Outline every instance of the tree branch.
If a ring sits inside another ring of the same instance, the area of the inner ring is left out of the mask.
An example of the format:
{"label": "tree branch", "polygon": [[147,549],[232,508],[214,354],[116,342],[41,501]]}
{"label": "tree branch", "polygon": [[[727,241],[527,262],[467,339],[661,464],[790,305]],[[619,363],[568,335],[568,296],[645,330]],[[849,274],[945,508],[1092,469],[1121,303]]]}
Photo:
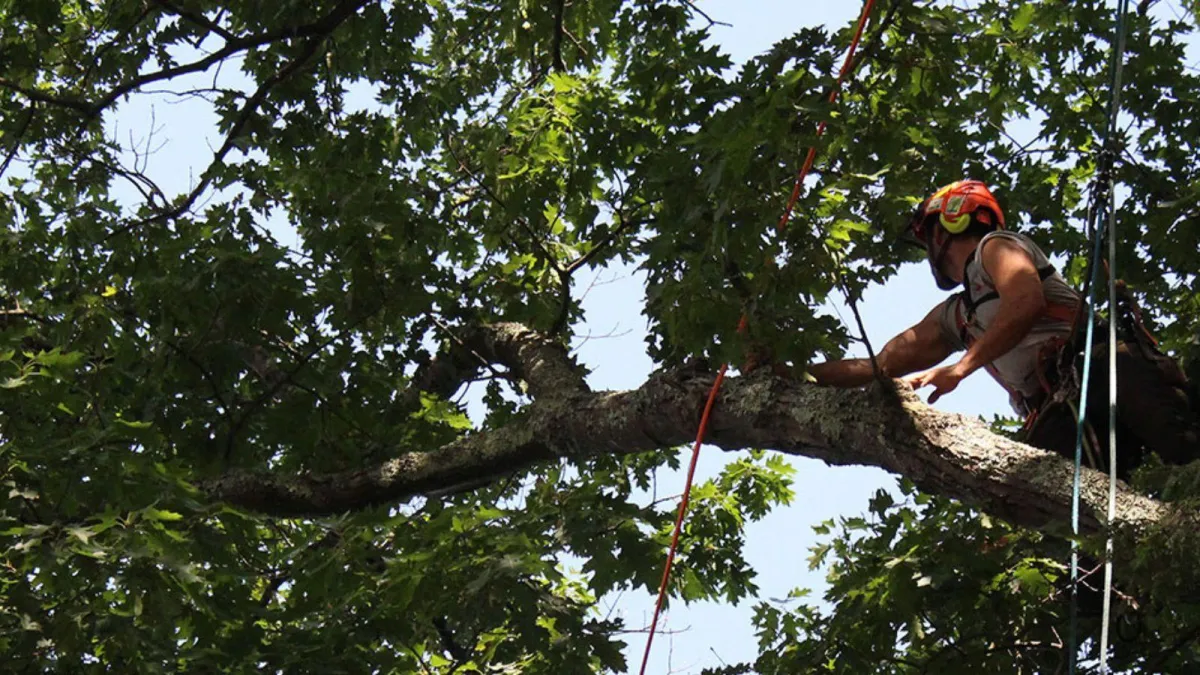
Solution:
{"label": "tree branch", "polygon": [[188,64],[167,68],[136,77],[116,86],[94,103],[74,97],[58,96],[18,85],[14,82],[0,78],[0,86],[17,92],[32,100],[76,110],[89,119],[94,118],[122,97],[148,84],[171,79],[191,73],[202,72],[232,56],[253,48],[288,39],[312,37],[325,37],[371,0],[343,0],[324,16],[313,22],[299,26],[287,27],[248,37],[227,41],[225,46],[203,58]]}
{"label": "tree branch", "polygon": [[[213,181],[213,168],[220,164],[235,146],[242,132],[274,87],[307,64],[330,33],[367,1],[356,0],[352,2],[344,2],[322,20],[309,25],[323,30],[312,35],[312,39],[305,45],[300,54],[279,71],[261,83],[253,95],[246,101],[199,183],[190,193],[173,208],[127,224],[109,233],[108,238],[124,234],[148,224],[161,223],[180,217],[191,208]],[[308,29],[303,29],[303,34],[310,34]]]}
{"label": "tree branch", "polygon": [[462,328],[453,334],[454,343],[416,370],[409,388],[400,398],[407,406],[415,402],[421,392],[432,393],[448,399],[463,383],[477,375],[481,368],[494,364],[506,365],[513,375],[524,380],[534,398],[558,397],[587,392],[588,388],[577,365],[573,363],[568,351],[562,344],[515,323],[500,323]]}
{"label": "tree branch", "polygon": [[592,261],[597,255],[603,251],[620,236],[626,233],[629,229],[641,226],[654,221],[652,217],[640,218],[635,219],[627,218],[617,211],[618,225],[599,240],[593,243],[592,248],[587,252],[568,264],[564,269],[564,273],[571,274]]}
{"label": "tree branch", "polygon": [[[907,477],[923,490],[951,497],[1022,526],[1063,531],[1071,513],[1071,465],[1064,459],[993,434],[978,420],[929,408],[907,389],[838,390],[757,375],[729,379],[714,415],[709,443],[728,451],[759,447],[820,459],[832,465],[872,465]],[[534,401],[518,421],[498,429],[467,435],[433,452],[405,454],[371,468],[321,476],[292,476],[239,473],[217,478],[201,486],[215,498],[280,516],[309,516],[342,512],[407,499],[448,486],[496,478],[551,459],[646,452],[685,444],[691,439],[710,381],[708,377],[677,377],[658,373],[636,391],[590,393],[578,388]],[[1164,520],[1168,507],[1122,487],[1118,496],[1117,529],[1137,530]],[[1100,532],[1106,507],[1107,478],[1089,469],[1082,478],[1081,527],[1086,534]],[[544,359],[539,347],[527,346],[522,356],[536,364]],[[556,376],[547,372],[535,390],[549,389]]]}
{"label": "tree branch", "polygon": [[505,364],[526,381],[530,393],[535,399],[553,397],[559,399],[589,392],[588,388],[578,366],[573,363],[565,346],[516,323],[502,323],[485,327],[479,331],[478,338],[483,354],[494,362]]}
{"label": "tree branch", "polygon": [[5,78],[0,78],[0,88],[5,88],[18,93],[24,96],[31,101],[45,103],[75,110],[86,115],[91,115],[93,108],[88,102],[73,98],[56,96],[39,90],[23,86]]}
{"label": "tree branch", "polygon": [[237,37],[226,29],[207,18],[203,13],[195,12],[179,7],[169,0],[154,0],[155,4],[193,24],[219,36],[227,42],[237,41]]}

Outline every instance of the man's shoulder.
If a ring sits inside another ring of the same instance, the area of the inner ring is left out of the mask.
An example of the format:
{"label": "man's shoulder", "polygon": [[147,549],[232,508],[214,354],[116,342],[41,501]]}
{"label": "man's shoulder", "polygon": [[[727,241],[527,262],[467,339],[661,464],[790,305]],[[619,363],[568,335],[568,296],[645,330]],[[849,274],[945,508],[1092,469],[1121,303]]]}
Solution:
{"label": "man's shoulder", "polygon": [[998,230],[989,233],[981,238],[976,250],[976,258],[986,267],[986,261],[995,261],[999,255],[1025,254],[1036,266],[1049,258],[1032,239],[1025,235],[1010,231]]}
{"label": "man's shoulder", "polygon": [[979,246],[982,247],[985,242],[1004,242],[1010,245],[1014,245],[1039,254],[1045,255],[1044,251],[1034,239],[1025,234],[1008,230],[994,230],[986,234],[980,239]]}
{"label": "man's shoulder", "polygon": [[929,315],[940,318],[953,316],[964,301],[964,291],[961,290],[949,295],[937,304],[930,310]]}

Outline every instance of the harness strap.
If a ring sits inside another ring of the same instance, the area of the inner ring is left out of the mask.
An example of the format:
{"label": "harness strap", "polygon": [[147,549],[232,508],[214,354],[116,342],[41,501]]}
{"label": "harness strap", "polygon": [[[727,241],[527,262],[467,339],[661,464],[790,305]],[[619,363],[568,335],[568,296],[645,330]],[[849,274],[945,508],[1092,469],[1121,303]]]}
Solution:
{"label": "harness strap", "polygon": [[[967,277],[964,270],[964,288],[962,294],[964,300],[967,305],[969,314],[973,314],[979,306],[987,302],[999,299],[999,293],[994,290],[984,294],[977,299],[972,298],[970,292],[970,285],[965,282]],[[1039,280],[1044,282],[1056,273],[1056,268],[1052,265],[1048,265],[1038,269]],[[975,255],[973,251],[968,258],[968,265]]]}

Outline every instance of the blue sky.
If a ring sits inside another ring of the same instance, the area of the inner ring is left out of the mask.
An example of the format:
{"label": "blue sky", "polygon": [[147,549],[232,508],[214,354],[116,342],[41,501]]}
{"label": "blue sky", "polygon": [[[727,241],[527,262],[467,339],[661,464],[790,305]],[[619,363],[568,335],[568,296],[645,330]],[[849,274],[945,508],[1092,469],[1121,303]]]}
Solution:
{"label": "blue sky", "polygon": [[[862,467],[829,467],[818,461],[795,458],[795,503],[748,527],[746,557],[759,573],[760,598],[784,598],[794,587],[812,588],[818,598],[823,588],[823,573],[808,571],[808,549],[818,541],[810,527],[832,517],[857,515],[865,510],[868,498],[880,488],[895,490],[895,479],[880,470]],[[586,320],[575,328],[578,335],[605,336],[576,341],[578,357],[593,371],[589,382],[595,389],[627,389],[639,386],[654,366],[644,351],[645,321],[641,314],[645,277],[631,267],[616,266],[593,272],[597,281],[584,298]],[[220,140],[207,105],[161,97],[152,108],[139,100],[124,106],[109,127],[118,138],[146,139],[153,120],[155,153],[147,158],[147,170],[170,195],[189,190]],[[675,604],[661,625],[668,631],[681,631],[658,637],[648,673],[697,673],[703,668],[752,659],[758,653],[751,623],[753,600],[736,607],[713,603]],[[720,2],[704,0],[699,5],[715,19],[733,25],[712,27],[712,39],[738,63],[769,48],[774,42],[810,25],[844,26],[855,19],[861,4],[849,1],[741,0]],[[886,286],[870,288],[860,306],[870,339],[877,348],[943,298],[923,265],[907,265]],[[939,402],[938,408],[970,414],[1009,413],[1004,392],[981,372]],[[603,599],[602,608],[624,617],[632,630],[648,625],[654,599],[646,593],[628,593]],[[733,457],[713,448],[702,450],[697,481],[716,475]],[[681,471],[663,471],[658,477],[659,495],[680,491],[685,480]],[[626,651],[631,670],[637,671],[645,636],[632,634]],[[281,221],[272,228],[283,243],[293,244],[296,235]],[[1178,2],[1167,1],[1155,8],[1166,17],[1178,9]],[[827,308],[850,319],[849,311],[836,304]],[[227,64],[224,77],[237,78],[236,69]],[[685,465],[689,448],[679,449]],[[946,183],[960,177],[945,176]]]}

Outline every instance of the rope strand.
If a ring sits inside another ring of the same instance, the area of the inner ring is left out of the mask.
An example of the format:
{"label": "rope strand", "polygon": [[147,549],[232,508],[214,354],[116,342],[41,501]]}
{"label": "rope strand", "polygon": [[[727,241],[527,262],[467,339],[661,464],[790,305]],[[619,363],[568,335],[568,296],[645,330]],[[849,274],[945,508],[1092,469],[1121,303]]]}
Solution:
{"label": "rope strand", "polygon": [[[1108,268],[1109,312],[1110,316],[1108,341],[1109,355],[1109,485],[1107,509],[1107,523],[1112,523],[1115,514],[1117,481],[1117,445],[1116,432],[1117,410],[1117,337],[1116,333],[1118,306],[1116,291],[1116,205],[1115,180],[1111,165],[1108,177],[1109,220],[1108,225]],[[1129,0],[1122,0],[1118,9],[1115,52],[1113,59],[1113,87],[1111,95],[1109,123],[1106,133],[1106,144],[1114,144],[1120,109],[1120,93],[1126,36],[1125,20],[1129,10]],[[1100,650],[1100,674],[1106,675],[1110,672],[1108,664],[1108,651],[1111,608],[1113,564],[1113,539],[1111,531],[1106,539],[1105,565]],[[1115,156],[1114,148],[1110,147],[1106,149]]]}
{"label": "rope strand", "polygon": [[[1109,407],[1108,411],[1109,453],[1109,482],[1107,518],[1111,524],[1115,513],[1117,470],[1116,415],[1117,375],[1116,366],[1116,331],[1117,313],[1115,251],[1116,204],[1115,181],[1112,171],[1115,153],[1112,146],[1117,132],[1120,107],[1120,92],[1125,46],[1125,22],[1129,9],[1129,0],[1119,0],[1114,35],[1114,42],[1110,67],[1112,79],[1107,123],[1101,145],[1101,154],[1088,222],[1093,239],[1088,298],[1088,317],[1078,420],[1072,496],[1072,516],[1071,593],[1068,671],[1070,675],[1076,674],[1078,645],[1078,547],[1081,469],[1081,451],[1085,427],[1091,365],[1097,285],[1101,256],[1101,243],[1106,233],[1108,238],[1108,282],[1109,300],[1108,361]],[[1112,587],[1112,563],[1113,541],[1110,533],[1106,541],[1100,650],[1100,673],[1108,674],[1108,650]],[[1100,214],[1107,216],[1107,233],[1104,221]]]}

